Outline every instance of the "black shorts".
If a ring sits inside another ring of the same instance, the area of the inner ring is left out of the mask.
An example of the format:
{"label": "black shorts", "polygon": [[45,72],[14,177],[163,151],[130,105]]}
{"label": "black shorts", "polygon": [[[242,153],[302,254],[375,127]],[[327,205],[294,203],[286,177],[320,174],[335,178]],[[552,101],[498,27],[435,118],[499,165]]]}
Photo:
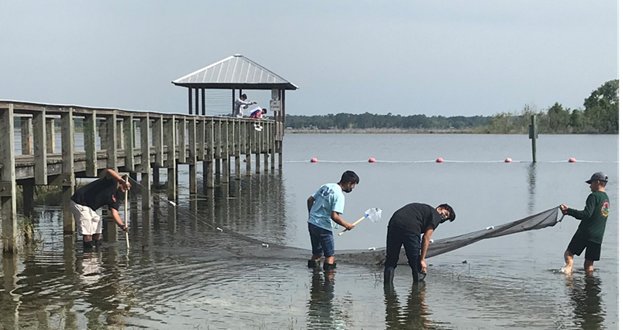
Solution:
{"label": "black shorts", "polygon": [[582,238],[580,238],[574,235],[569,244],[567,250],[574,254],[579,256],[586,248],[585,259],[593,261],[597,261],[600,260],[601,244],[595,243]]}

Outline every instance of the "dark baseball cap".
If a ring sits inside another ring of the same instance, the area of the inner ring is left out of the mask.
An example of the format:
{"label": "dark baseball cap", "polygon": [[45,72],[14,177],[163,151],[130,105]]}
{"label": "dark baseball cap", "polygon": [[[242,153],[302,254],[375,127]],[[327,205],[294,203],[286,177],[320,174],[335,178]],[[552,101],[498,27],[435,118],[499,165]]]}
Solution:
{"label": "dark baseball cap", "polygon": [[597,172],[593,174],[590,179],[585,182],[589,184],[592,183],[590,182],[597,181],[607,182],[609,177],[602,172]]}

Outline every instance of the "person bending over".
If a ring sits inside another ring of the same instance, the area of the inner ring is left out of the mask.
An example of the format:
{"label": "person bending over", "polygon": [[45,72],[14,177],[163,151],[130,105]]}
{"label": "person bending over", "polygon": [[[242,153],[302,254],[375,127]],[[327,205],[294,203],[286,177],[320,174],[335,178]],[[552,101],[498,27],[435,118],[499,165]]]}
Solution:
{"label": "person bending over", "polygon": [[102,177],[76,190],[70,201],[70,208],[76,222],[76,226],[79,234],[83,236],[83,246],[85,251],[91,251],[93,247],[101,245],[102,222],[101,218],[96,211],[103,206],[108,206],[114,220],[123,231],[127,231],[128,227],[123,223],[118,212],[121,201],[125,200],[125,195],[131,187],[130,183],[125,181],[117,172],[109,168],[104,171]]}
{"label": "person bending over", "polygon": [[452,207],[447,204],[441,204],[435,208],[429,205],[420,203],[410,203],[397,210],[391,217],[388,225],[386,243],[386,254],[384,272],[384,284],[392,284],[394,275],[394,271],[397,265],[401,248],[403,245],[412,271],[413,281],[417,282],[427,273],[426,255],[433,233],[439,224],[449,220],[450,222],[454,221],[456,216]]}

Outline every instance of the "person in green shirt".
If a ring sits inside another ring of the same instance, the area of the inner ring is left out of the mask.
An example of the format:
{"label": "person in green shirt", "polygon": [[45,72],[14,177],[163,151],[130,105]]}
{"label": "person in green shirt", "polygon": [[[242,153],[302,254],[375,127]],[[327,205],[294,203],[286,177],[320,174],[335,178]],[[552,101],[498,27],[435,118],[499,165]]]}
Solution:
{"label": "person in green shirt", "polygon": [[561,271],[567,274],[571,273],[573,269],[573,261],[574,255],[580,255],[586,248],[584,267],[587,274],[592,274],[594,261],[600,260],[601,246],[609,211],[609,200],[605,190],[608,178],[603,172],[595,172],[587,182],[590,186],[591,192],[586,200],[586,204],[583,210],[578,210],[570,208],[565,204],[560,204],[560,209],[564,215],[569,215],[581,221],[564,254],[565,264]]}

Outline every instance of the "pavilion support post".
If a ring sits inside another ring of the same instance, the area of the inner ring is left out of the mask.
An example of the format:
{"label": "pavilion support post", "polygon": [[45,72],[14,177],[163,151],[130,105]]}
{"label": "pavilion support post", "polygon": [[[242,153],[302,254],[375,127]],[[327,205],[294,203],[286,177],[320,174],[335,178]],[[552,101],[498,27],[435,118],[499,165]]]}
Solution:
{"label": "pavilion support post", "polygon": [[192,115],[193,104],[192,89],[193,88],[188,88],[188,111],[189,115]]}
{"label": "pavilion support post", "polygon": [[202,102],[201,103],[202,115],[205,116],[206,114],[206,103],[205,92],[205,88],[202,88],[201,91],[201,98]]}
{"label": "pavilion support post", "polygon": [[15,152],[14,145],[15,141],[14,108],[14,104],[9,104],[8,108],[4,109],[0,109],[0,130],[6,134],[5,138],[0,139],[0,161],[3,165],[0,169],[0,221],[2,221],[2,237],[3,252],[10,254],[17,254],[17,219],[16,202],[17,196],[15,162]]}
{"label": "pavilion support post", "polygon": [[199,115],[200,113],[200,101],[199,96],[200,92],[199,88],[195,88],[195,104],[194,102],[195,110],[195,115]]}

